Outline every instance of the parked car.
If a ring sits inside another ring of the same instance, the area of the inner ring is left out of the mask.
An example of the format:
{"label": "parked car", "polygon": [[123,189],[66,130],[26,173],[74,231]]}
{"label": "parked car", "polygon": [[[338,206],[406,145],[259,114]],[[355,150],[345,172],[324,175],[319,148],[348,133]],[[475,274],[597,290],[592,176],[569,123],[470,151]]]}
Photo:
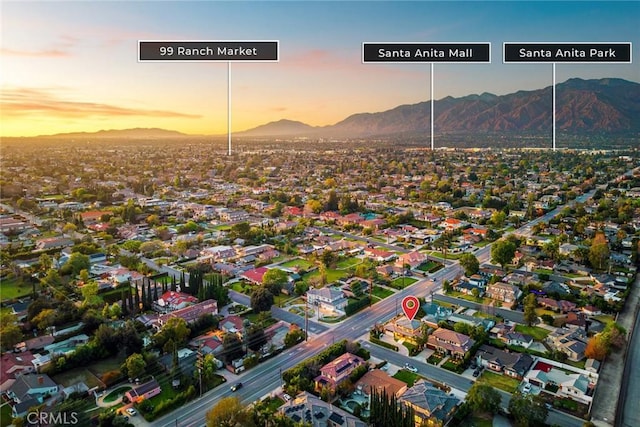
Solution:
{"label": "parked car", "polygon": [[476,368],[473,373],[473,377],[478,377],[480,374],[481,370],[480,368]]}
{"label": "parked car", "polygon": [[231,391],[234,392],[241,388],[243,386],[241,382],[239,382],[231,386]]}
{"label": "parked car", "polygon": [[290,395],[286,393],[284,394],[283,395],[283,399],[287,402],[291,400],[292,399]]}
{"label": "parked car", "polygon": [[405,365],[405,369],[411,371],[409,372],[417,373],[418,371],[418,369],[412,365],[411,365],[407,363]]}
{"label": "parked car", "polygon": [[130,408],[126,409],[126,411],[129,416],[134,416],[138,413],[137,412],[134,408]]}
{"label": "parked car", "polygon": [[531,384],[529,383],[527,383],[523,386],[522,391],[524,393],[529,393],[531,390]]}

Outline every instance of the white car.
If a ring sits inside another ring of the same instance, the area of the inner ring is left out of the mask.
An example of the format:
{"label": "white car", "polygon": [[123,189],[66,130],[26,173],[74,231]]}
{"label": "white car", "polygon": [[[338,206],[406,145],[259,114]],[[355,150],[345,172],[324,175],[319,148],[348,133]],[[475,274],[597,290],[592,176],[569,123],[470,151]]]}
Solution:
{"label": "white car", "polygon": [[523,386],[522,391],[524,393],[529,393],[531,390],[531,384],[529,383],[527,383]]}
{"label": "white car", "polygon": [[127,408],[126,410],[127,414],[131,416],[135,416],[137,413],[135,409],[133,408]]}
{"label": "white car", "polygon": [[412,365],[411,365],[407,363],[405,365],[405,369],[411,371],[409,372],[417,373],[418,371],[418,369]]}

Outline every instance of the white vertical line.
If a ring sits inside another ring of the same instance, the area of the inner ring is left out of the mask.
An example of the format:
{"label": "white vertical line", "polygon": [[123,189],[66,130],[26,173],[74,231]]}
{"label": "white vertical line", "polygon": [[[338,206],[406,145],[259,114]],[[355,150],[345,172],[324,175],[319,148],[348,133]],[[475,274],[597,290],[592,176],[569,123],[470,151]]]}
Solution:
{"label": "white vertical line", "polygon": [[552,119],[552,135],[553,151],[556,151],[556,64],[555,61],[552,65],[552,102],[553,106]]}
{"label": "white vertical line", "polygon": [[227,130],[228,136],[228,155],[231,156],[231,122],[232,118],[231,107],[231,62],[228,62],[228,92],[227,90],[228,116]]}
{"label": "white vertical line", "polygon": [[431,121],[430,125],[431,131],[431,150],[434,151],[434,64],[435,63],[431,62],[430,67],[430,86],[431,108],[431,117],[430,121]]}

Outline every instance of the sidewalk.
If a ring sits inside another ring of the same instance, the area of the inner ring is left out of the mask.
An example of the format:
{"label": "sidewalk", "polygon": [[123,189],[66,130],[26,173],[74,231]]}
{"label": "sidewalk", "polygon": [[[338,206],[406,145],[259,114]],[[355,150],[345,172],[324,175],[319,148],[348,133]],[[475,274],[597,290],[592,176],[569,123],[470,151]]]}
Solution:
{"label": "sidewalk", "polygon": [[[593,414],[592,421],[598,426],[613,426],[615,421],[617,406],[622,380],[627,349],[626,348],[622,351],[618,352],[613,352],[606,359],[600,374],[594,397],[591,413]],[[617,318],[617,322],[629,332],[634,324],[636,308],[640,302],[640,276],[638,276],[629,295],[624,309]]]}

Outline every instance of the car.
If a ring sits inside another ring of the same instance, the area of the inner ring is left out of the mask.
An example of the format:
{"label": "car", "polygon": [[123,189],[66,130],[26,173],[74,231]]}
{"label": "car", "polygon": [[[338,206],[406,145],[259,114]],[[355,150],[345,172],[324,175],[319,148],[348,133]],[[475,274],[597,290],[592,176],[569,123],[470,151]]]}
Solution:
{"label": "car", "polygon": [[531,390],[531,385],[530,383],[526,383],[523,387],[522,389],[523,393],[529,393]]}
{"label": "car", "polygon": [[241,388],[243,386],[241,382],[239,382],[231,386],[231,391],[234,392]]}
{"label": "car", "polygon": [[473,373],[473,375],[472,373],[473,377],[478,377],[480,374],[480,370],[476,368]]}
{"label": "car", "polygon": [[405,369],[411,372],[416,373],[418,372],[418,369],[412,365],[411,365],[407,363],[405,365]]}
{"label": "car", "polygon": [[284,394],[283,395],[283,399],[287,402],[291,400],[292,399],[290,395],[286,393]]}
{"label": "car", "polygon": [[134,416],[138,413],[137,412],[134,408],[128,408],[127,407],[126,412],[129,416]]}

